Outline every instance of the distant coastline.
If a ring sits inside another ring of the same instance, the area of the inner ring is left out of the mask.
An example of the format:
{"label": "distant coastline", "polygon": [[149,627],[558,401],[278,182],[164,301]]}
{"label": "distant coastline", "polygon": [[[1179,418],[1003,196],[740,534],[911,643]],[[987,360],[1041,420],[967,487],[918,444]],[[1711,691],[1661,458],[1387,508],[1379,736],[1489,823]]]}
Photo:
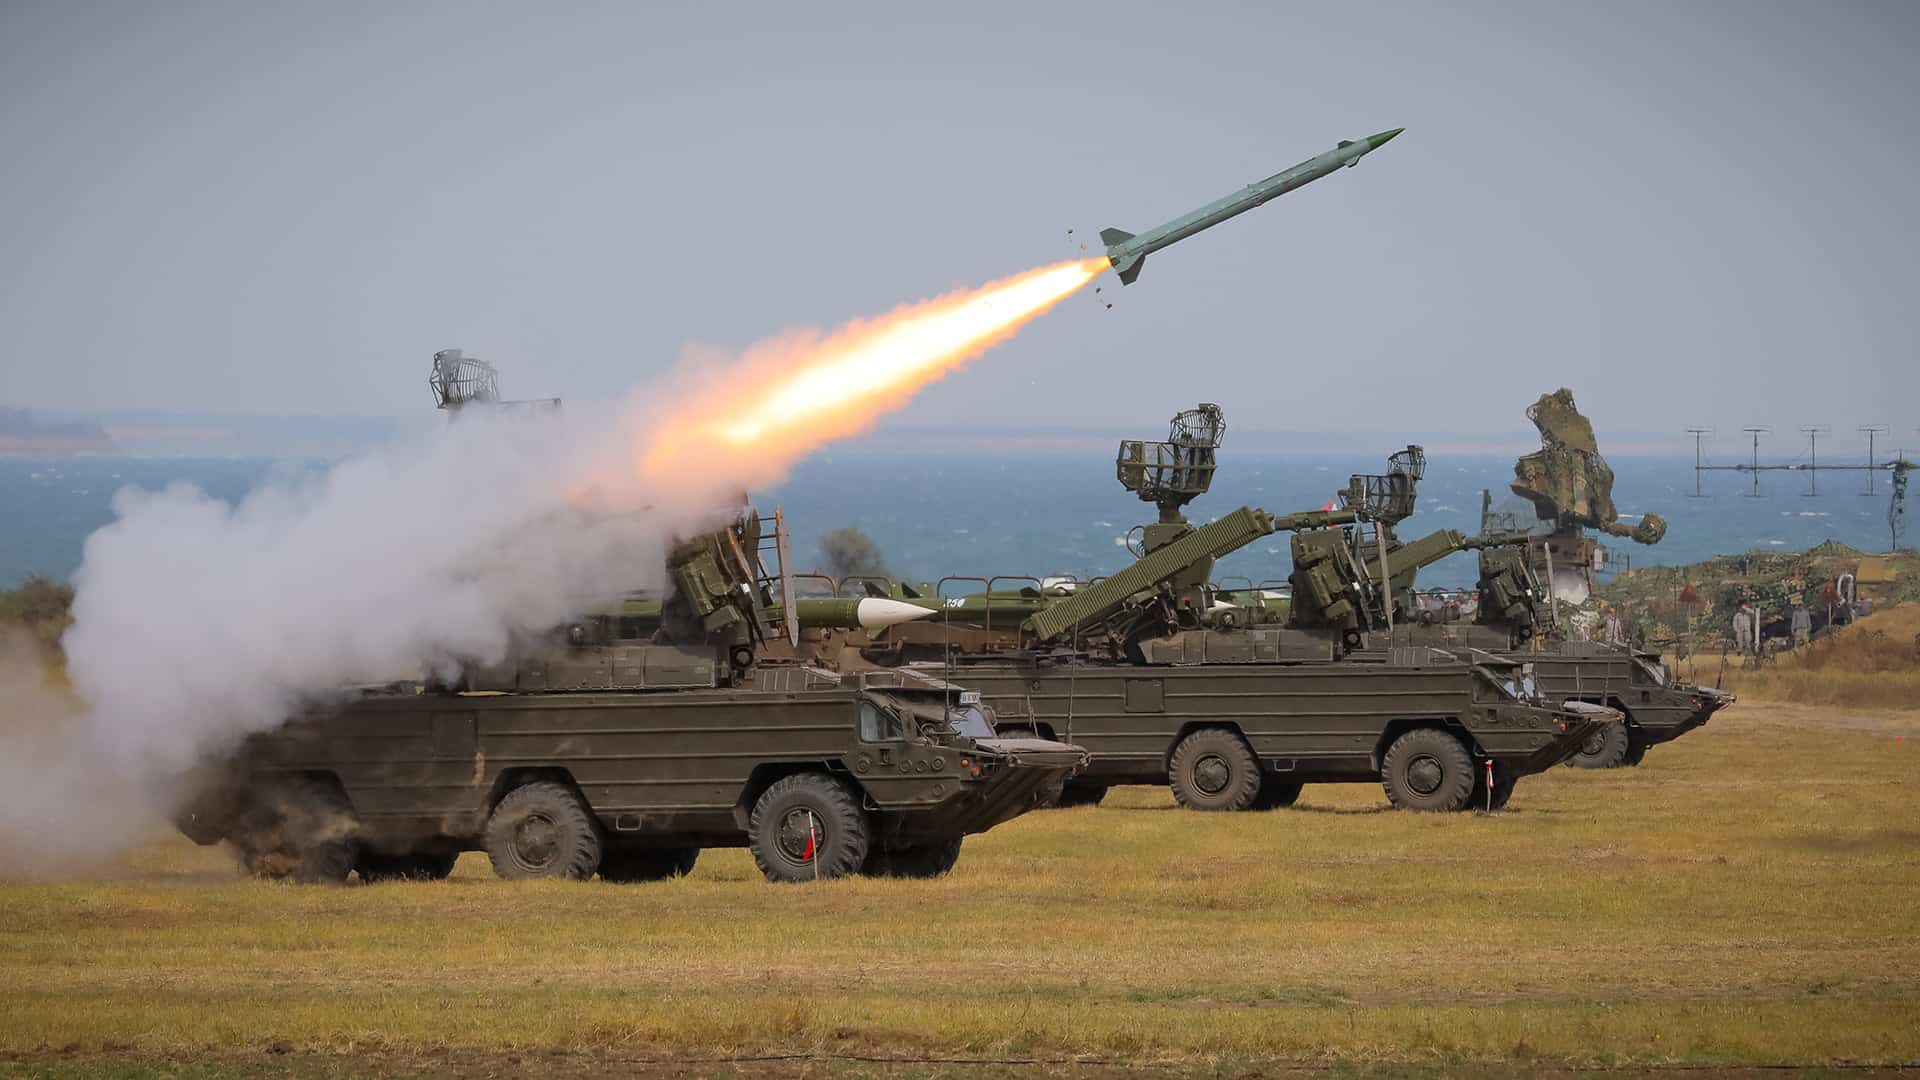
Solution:
{"label": "distant coastline", "polygon": [[0,456],[54,456],[116,454],[121,450],[105,429],[97,424],[86,422],[44,423],[37,421],[29,408],[0,408]]}

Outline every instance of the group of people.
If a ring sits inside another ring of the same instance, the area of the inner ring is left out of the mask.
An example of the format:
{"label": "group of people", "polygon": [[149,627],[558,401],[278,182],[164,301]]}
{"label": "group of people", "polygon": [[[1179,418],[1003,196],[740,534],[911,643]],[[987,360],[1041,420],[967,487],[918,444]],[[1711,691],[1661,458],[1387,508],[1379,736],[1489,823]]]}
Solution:
{"label": "group of people", "polygon": [[[1758,655],[1763,648],[1762,612],[1751,603],[1743,600],[1733,616],[1733,631],[1735,650],[1743,654]],[[1809,643],[1813,626],[1811,612],[1801,600],[1795,600],[1788,614],[1789,629],[1794,649]]]}

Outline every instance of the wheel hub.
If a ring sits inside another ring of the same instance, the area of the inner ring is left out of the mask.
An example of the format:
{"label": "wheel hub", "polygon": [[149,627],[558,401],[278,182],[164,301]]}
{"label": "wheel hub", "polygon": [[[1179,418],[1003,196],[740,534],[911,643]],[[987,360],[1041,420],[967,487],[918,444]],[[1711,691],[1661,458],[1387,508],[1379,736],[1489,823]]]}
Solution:
{"label": "wheel hub", "polygon": [[1438,760],[1431,756],[1421,755],[1411,762],[1408,769],[1408,784],[1414,791],[1423,796],[1433,794],[1440,786],[1445,772]]}
{"label": "wheel hub", "polygon": [[807,863],[812,861],[824,840],[824,831],[820,826],[819,817],[806,809],[795,809],[789,811],[782,819],[777,836],[777,845],[782,854],[795,863]]}
{"label": "wheel hub", "polygon": [[556,823],[543,815],[533,814],[523,819],[516,828],[514,839],[514,854],[526,865],[533,868],[541,868],[554,860],[557,851],[559,839]]}
{"label": "wheel hub", "polygon": [[1592,734],[1584,743],[1580,752],[1583,756],[1598,757],[1605,751],[1605,732]]}
{"label": "wheel hub", "polygon": [[1227,787],[1232,772],[1225,760],[1217,755],[1209,754],[1201,758],[1194,767],[1193,774],[1196,786],[1206,795],[1217,795]]}

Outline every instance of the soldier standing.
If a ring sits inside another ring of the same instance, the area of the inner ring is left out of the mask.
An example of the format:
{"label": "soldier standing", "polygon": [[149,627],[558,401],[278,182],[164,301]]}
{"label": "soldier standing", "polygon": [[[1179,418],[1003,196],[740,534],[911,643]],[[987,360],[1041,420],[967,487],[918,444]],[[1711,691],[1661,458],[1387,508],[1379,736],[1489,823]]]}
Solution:
{"label": "soldier standing", "polygon": [[1736,651],[1745,654],[1753,652],[1754,643],[1754,613],[1748,602],[1743,600],[1734,616],[1733,625]]}
{"label": "soldier standing", "polygon": [[1811,631],[1811,614],[1802,601],[1796,600],[1791,612],[1790,627],[1795,648],[1803,647],[1809,642]]}
{"label": "soldier standing", "polygon": [[1622,625],[1617,609],[1609,608],[1606,615],[1604,635],[1607,642],[1616,644],[1622,642]]}

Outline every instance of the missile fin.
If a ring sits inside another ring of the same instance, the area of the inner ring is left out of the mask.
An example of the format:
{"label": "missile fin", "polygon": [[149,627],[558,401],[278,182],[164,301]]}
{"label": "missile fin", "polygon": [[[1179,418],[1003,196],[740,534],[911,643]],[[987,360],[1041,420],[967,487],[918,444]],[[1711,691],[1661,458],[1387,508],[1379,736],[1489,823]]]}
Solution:
{"label": "missile fin", "polygon": [[1100,238],[1102,243],[1109,246],[1123,243],[1134,238],[1134,234],[1113,228],[1106,228],[1101,231]]}
{"label": "missile fin", "polygon": [[1144,264],[1144,255],[1126,257],[1112,264],[1122,284],[1128,285],[1134,282],[1139,275]]}

